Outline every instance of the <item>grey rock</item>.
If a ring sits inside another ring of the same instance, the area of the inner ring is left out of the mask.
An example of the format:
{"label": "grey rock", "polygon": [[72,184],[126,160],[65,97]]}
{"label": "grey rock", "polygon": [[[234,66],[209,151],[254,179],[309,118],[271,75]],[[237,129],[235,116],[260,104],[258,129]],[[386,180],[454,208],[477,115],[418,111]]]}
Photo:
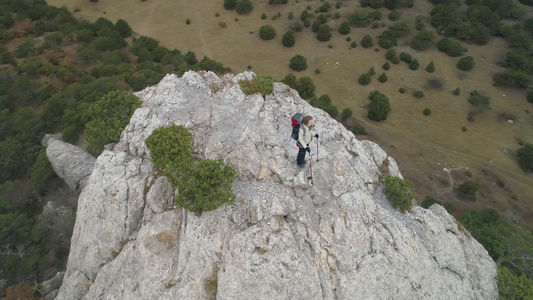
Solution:
{"label": "grey rock", "polygon": [[[159,84],[137,93],[144,105],[135,112],[118,142],[102,153],[96,163],[88,184],[80,195],[77,218],[65,277],[57,299],[407,299],[497,299],[496,266],[483,247],[440,206],[435,205],[428,209],[417,207],[403,214],[392,208],[383,193],[383,175],[401,176],[397,163],[375,143],[357,140],[355,136],[321,110],[312,107],[293,90],[281,83],[274,83],[274,93],[265,97],[242,94],[237,80],[253,77],[251,72],[219,78],[213,73],[188,72],[181,78],[169,74]],[[193,151],[197,157],[221,159],[238,170],[233,188],[236,198],[235,203],[198,216],[175,206],[171,209],[165,206],[173,194],[167,182],[157,176],[144,141],[155,128],[174,124],[185,125],[194,136]],[[290,117],[295,112],[313,115],[320,138],[320,161],[313,160],[313,186],[307,185],[310,168],[300,169],[295,164],[296,146],[287,140],[291,130]]]}
{"label": "grey rock", "polygon": [[68,143],[53,138],[43,139],[43,144],[47,145],[46,152],[48,158],[56,174],[65,181],[71,190],[77,192],[81,192],[86,185],[89,177],[93,169],[96,159],[84,150]]}
{"label": "grey rock", "polygon": [[60,287],[63,280],[64,274],[64,272],[58,272],[54,277],[48,280],[43,282],[42,284],[41,295],[45,295],[45,299],[53,299],[57,296],[58,290]]}

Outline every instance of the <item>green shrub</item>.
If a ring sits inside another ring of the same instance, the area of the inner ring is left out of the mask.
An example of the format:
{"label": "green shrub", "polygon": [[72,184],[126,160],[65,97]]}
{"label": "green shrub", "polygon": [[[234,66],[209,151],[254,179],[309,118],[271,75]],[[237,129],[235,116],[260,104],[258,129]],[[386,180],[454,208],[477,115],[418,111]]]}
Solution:
{"label": "green shrub", "polygon": [[375,74],[375,69],[373,66],[369,69],[368,73],[371,77],[372,76]]}
{"label": "green shrub", "polygon": [[448,56],[453,57],[461,56],[465,52],[465,48],[458,42],[447,38],[444,38],[439,41],[436,44],[439,51],[442,52],[446,53]]}
{"label": "green shrub", "polygon": [[260,38],[264,40],[270,40],[275,38],[276,34],[276,32],[273,26],[269,25],[265,25],[260,28],[259,33]]}
{"label": "green shrub", "polygon": [[294,46],[295,42],[295,38],[293,32],[289,30],[290,31],[285,32],[282,38],[282,42],[285,47],[290,47]]}
{"label": "green shrub", "polygon": [[461,130],[464,132],[468,131],[467,130],[467,128],[468,127],[465,126],[461,127]]}
{"label": "green shrub", "polygon": [[434,62],[432,61],[426,66],[425,70],[429,73],[433,73],[435,70]]}
{"label": "green shrub", "polygon": [[383,63],[382,69],[385,70],[389,70],[390,69],[390,65],[387,61],[384,65]]}
{"label": "green shrub", "polygon": [[403,88],[399,88],[399,92],[403,94],[404,93],[406,92],[406,89],[402,87]]}
{"label": "green shrub", "polygon": [[290,20],[294,19],[294,14],[291,10],[291,12],[289,12],[288,17],[289,21]]}
{"label": "green shrub", "polygon": [[253,7],[253,6],[250,0],[239,0],[236,5],[235,9],[238,14],[244,14],[249,12],[252,11]]}
{"label": "green shrub", "polygon": [[529,91],[526,98],[529,103],[533,103],[533,91]]}
{"label": "green shrub", "polygon": [[427,108],[426,107],[423,111],[423,113],[426,117],[427,116],[431,115],[432,111],[431,113],[431,109]]}
{"label": "green shrub", "polygon": [[411,63],[413,59],[411,55],[405,52],[401,52],[399,56],[400,60],[401,60],[409,64],[410,63]]}
{"label": "green shrub", "polygon": [[490,98],[487,96],[476,90],[475,90],[470,93],[470,97],[468,98],[468,102],[474,106],[483,109],[490,109]]}
{"label": "green shrub", "polygon": [[395,49],[389,49],[385,54],[385,58],[390,61],[392,61],[396,58],[400,59],[398,57]]}
{"label": "green shrub", "polygon": [[322,71],[318,68],[316,69],[315,70],[315,74],[320,74],[321,72]]}
{"label": "green shrub", "polygon": [[329,25],[325,24],[321,24],[319,28],[316,37],[319,41],[329,41],[332,35],[331,30],[332,32],[332,28]]}
{"label": "green shrub", "polygon": [[475,64],[473,57],[469,56],[467,56],[462,58],[458,61],[456,67],[463,71],[469,71],[473,69]]}
{"label": "green shrub", "polygon": [[315,86],[311,78],[309,77],[304,77],[297,79],[295,75],[291,74],[287,74],[281,81],[297,91],[302,98],[304,99],[308,99],[314,96]]}
{"label": "green shrub", "polygon": [[191,155],[193,138],[189,131],[185,127],[176,125],[165,128],[157,128],[145,141],[155,166],[163,171],[163,173],[170,181],[173,187],[179,189],[179,194],[176,198],[175,201],[184,208],[195,213],[200,213],[213,210],[225,204],[230,204],[234,202],[235,197],[231,190],[236,172],[234,168],[225,165],[222,159],[217,160],[205,159],[194,160]]}
{"label": "green shrub", "polygon": [[295,56],[291,58],[289,66],[292,70],[298,71],[302,71],[306,69],[307,69],[307,63],[306,58],[301,55],[295,55]]}
{"label": "green shrub", "polygon": [[186,25],[190,25],[191,22],[190,19],[186,19]]}
{"label": "green shrub", "polygon": [[228,10],[233,10],[235,9],[237,4],[237,0],[224,0],[224,8]]}
{"label": "green shrub", "polygon": [[131,93],[123,91],[113,91],[102,97],[102,99],[91,104],[89,111],[91,121],[86,124],[85,133],[85,139],[98,149],[103,150],[104,145],[109,143],[118,141],[121,133],[129,121],[135,110],[142,105],[137,96]]}
{"label": "green shrub", "polygon": [[333,105],[332,105],[330,97],[327,95],[323,95],[318,98],[314,97],[311,99],[310,104],[314,107],[316,107],[322,109],[328,113],[332,118],[335,118],[338,114],[338,108]]}
{"label": "green shrub", "polygon": [[414,185],[410,180],[406,179],[402,179],[398,177],[394,177],[388,174],[385,178],[385,187],[383,191],[387,198],[391,203],[393,207],[398,209],[403,212],[411,209],[412,205],[412,201],[415,197],[415,193],[412,189]]}
{"label": "green shrub", "polygon": [[365,73],[361,75],[360,76],[358,79],[359,84],[364,85],[366,85],[370,83],[371,82],[371,78],[369,74],[367,73]]}
{"label": "green shrub", "polygon": [[499,299],[504,300],[527,299],[533,299],[533,281],[524,274],[517,275],[510,272],[507,268],[503,266],[499,266],[498,271],[497,282],[498,280]]}
{"label": "green shrub", "polygon": [[456,88],[452,93],[456,96],[460,95],[461,92],[460,88]]}
{"label": "green shrub", "polygon": [[388,18],[388,19],[392,21],[396,21],[400,19],[401,15],[401,11],[397,10],[393,10],[389,13]]}
{"label": "green shrub", "polygon": [[412,41],[410,43],[411,48],[416,49],[414,50],[422,51],[428,49],[433,42],[436,38],[436,37],[432,30],[421,30],[414,36]]}
{"label": "green shrub", "polygon": [[345,121],[352,116],[353,113],[351,109],[350,108],[347,108],[343,109],[343,110],[341,114],[342,115],[341,120],[344,121]]}
{"label": "green shrub", "polygon": [[391,110],[390,104],[389,100],[387,96],[377,91],[370,92],[369,98],[371,101],[368,108],[368,112],[367,116],[370,120],[377,121],[381,121],[386,120]]}
{"label": "green shrub", "polygon": [[373,38],[369,35],[365,35],[360,42],[361,46],[365,48],[369,48],[373,46],[374,45]]}
{"label": "green shrub", "polygon": [[344,35],[349,34],[351,30],[351,26],[350,25],[347,21],[343,21],[340,26],[339,29],[339,33]]}
{"label": "green shrub", "polygon": [[264,20],[268,17],[267,16],[264,12],[261,16],[261,19]]}
{"label": "green shrub", "polygon": [[417,90],[419,91],[414,91],[413,94],[414,97],[417,98],[422,98],[424,97],[424,93],[425,92],[421,91]]}
{"label": "green shrub", "polygon": [[419,63],[417,59],[413,59],[409,64],[409,68],[412,70],[417,70],[419,67]]}
{"label": "green shrub", "polygon": [[362,125],[358,124],[355,124],[352,128],[351,130],[354,135],[367,135],[367,133],[365,129]]}
{"label": "green shrub", "polygon": [[465,181],[458,187],[457,192],[459,198],[470,201],[476,201],[476,194],[479,189],[479,185],[475,182],[471,181]]}
{"label": "green shrub", "polygon": [[519,70],[510,70],[498,73],[493,76],[494,81],[496,86],[513,87],[517,87],[527,89],[532,82],[531,76],[524,72]]}
{"label": "green shrub", "polygon": [[523,171],[528,172],[533,172],[533,145],[527,142],[524,146],[517,151],[517,156],[518,162]]}
{"label": "green shrub", "polygon": [[388,79],[388,78],[386,74],[387,73],[382,73],[378,78],[379,81],[383,83],[387,81]]}
{"label": "green shrub", "polygon": [[350,46],[352,47],[350,48],[356,48],[357,45],[355,41],[353,41]]}
{"label": "green shrub", "polygon": [[244,79],[238,82],[243,92],[248,95],[253,94],[260,94],[264,96],[273,92],[273,80],[271,76],[267,75],[258,75],[251,80]]}

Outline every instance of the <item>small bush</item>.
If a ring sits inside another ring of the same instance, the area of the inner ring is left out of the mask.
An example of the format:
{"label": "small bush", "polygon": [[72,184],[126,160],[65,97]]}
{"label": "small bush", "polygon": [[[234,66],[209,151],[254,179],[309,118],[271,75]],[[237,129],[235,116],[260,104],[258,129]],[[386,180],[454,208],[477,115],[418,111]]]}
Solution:
{"label": "small bush", "polygon": [[297,71],[302,71],[306,69],[307,69],[307,65],[306,58],[301,55],[295,55],[295,56],[291,58],[289,66],[292,70]]}
{"label": "small bush", "polygon": [[385,179],[385,187],[383,191],[387,198],[391,203],[393,207],[398,209],[403,212],[411,209],[412,205],[412,201],[415,197],[415,193],[412,189],[414,185],[410,180],[406,179],[402,179],[398,177],[394,177],[388,174]]}
{"label": "small bush", "polygon": [[529,91],[526,98],[529,103],[533,103],[533,90],[531,91]]}
{"label": "small bush", "polygon": [[369,48],[373,46],[374,45],[373,38],[369,35],[365,35],[360,42],[361,46],[365,48]]}
{"label": "small bush", "polygon": [[389,70],[390,69],[390,65],[387,61],[384,65],[383,63],[382,69],[385,70]]}
{"label": "small bush", "polygon": [[343,21],[340,26],[339,29],[339,33],[342,34],[349,34],[351,30],[351,26],[350,25],[347,21]]}
{"label": "small bush", "polygon": [[402,87],[403,88],[399,88],[399,92],[403,94],[404,93],[406,92],[406,89]]}
{"label": "small bush", "polygon": [[400,60],[401,60],[409,64],[409,63],[413,62],[411,61],[413,60],[411,55],[405,52],[401,52],[399,56]]}
{"label": "small bush", "polygon": [[533,145],[528,143],[527,142],[524,146],[517,151],[517,159],[520,166],[524,172],[533,172]]}
{"label": "small bush", "polygon": [[332,28],[329,25],[325,24],[321,24],[323,25],[320,25],[316,36],[317,40],[322,41],[329,41],[332,35],[331,30],[332,32]]}
{"label": "small bush", "polygon": [[465,181],[458,187],[457,192],[458,197],[465,200],[472,201],[476,201],[476,194],[479,189],[479,185],[475,182],[471,181]]}
{"label": "small bush", "polygon": [[413,59],[409,64],[409,68],[412,70],[417,70],[419,67],[419,63],[417,59]]}
{"label": "small bush", "polygon": [[388,79],[386,73],[382,73],[378,78],[378,79],[381,83],[385,83]]}
{"label": "small bush", "polygon": [[435,70],[434,62],[432,61],[426,66],[425,70],[429,73],[433,73]]}
{"label": "small bush", "polygon": [[290,31],[285,32],[282,38],[282,42],[285,47],[290,47],[294,46],[295,42],[295,40],[293,32],[289,30]]}
{"label": "small bush", "polygon": [[320,74],[321,72],[322,71],[318,68],[316,69],[315,70],[315,74]]}
{"label": "small bush", "polygon": [[353,41],[350,46],[352,47],[350,48],[356,48],[357,45],[355,41]]}
{"label": "small bush", "polygon": [[190,19],[186,19],[186,25],[192,24],[191,23]]}
{"label": "small bush", "polygon": [[267,75],[259,75],[250,80],[241,80],[238,82],[243,92],[248,95],[253,94],[260,94],[264,96],[273,92],[273,80],[271,76]]}
{"label": "small bush", "polygon": [[276,34],[276,32],[273,26],[269,25],[265,25],[261,27],[259,31],[260,38],[264,40],[270,40],[275,38]]}
{"label": "small bush", "polygon": [[331,100],[329,96],[327,95],[323,95],[318,98],[315,97],[311,99],[310,104],[315,107],[322,109],[328,113],[332,118],[335,118],[338,114],[338,108],[331,104]]}
{"label": "small bush", "polygon": [[461,70],[464,71],[469,71],[473,69],[475,64],[474,61],[473,57],[469,56],[468,56],[461,58],[458,62],[456,66]]}
{"label": "small bush", "polygon": [[444,38],[437,42],[437,47],[440,52],[445,52],[448,56],[453,57],[461,56],[466,50],[460,43],[447,38]]}
{"label": "small bush", "polygon": [[371,77],[372,76],[375,74],[375,69],[373,66],[369,69],[368,73]]}
{"label": "small bush", "polygon": [[341,121],[345,121],[352,116],[353,113],[351,109],[347,108],[343,109],[343,110],[341,114]]}
{"label": "small bush", "polygon": [[476,90],[474,90],[474,91],[470,93],[470,98],[469,96],[468,102],[474,106],[483,109],[490,109],[490,98],[487,96]]}
{"label": "small bush", "polygon": [[239,0],[236,5],[235,9],[238,14],[244,14],[249,12],[252,11],[253,7],[253,6],[250,0]]}
{"label": "small bush", "polygon": [[267,16],[264,12],[261,16],[262,21],[263,20],[267,19]]}
{"label": "small bush", "polygon": [[424,96],[424,95],[423,91],[414,91],[413,94],[414,97],[417,98],[423,98]]}
{"label": "small bush", "polygon": [[368,107],[368,112],[367,116],[370,120],[377,121],[382,121],[386,120],[391,110],[390,104],[389,100],[387,96],[377,91],[374,91],[370,93],[369,97],[371,101]]}
{"label": "small bush", "polygon": [[468,131],[467,130],[467,127],[465,126],[464,126],[460,129],[464,132]]}
{"label": "small bush", "polygon": [[427,108],[426,107],[423,111],[423,113],[426,117],[427,116],[431,115],[432,111],[431,113],[431,109]]}
{"label": "small bush", "polygon": [[460,88],[456,88],[452,93],[454,93],[452,94],[456,96],[460,95],[461,91],[460,92]]}
{"label": "small bush", "polygon": [[365,73],[361,75],[360,76],[358,79],[359,84],[364,85],[366,85],[370,83],[371,82],[371,78],[369,74],[367,73]]}
{"label": "small bush", "polygon": [[363,126],[359,124],[355,124],[352,128],[351,130],[354,135],[367,135],[367,133],[364,127],[365,126]]}
{"label": "small bush", "polygon": [[397,10],[393,10],[389,13],[388,18],[388,19],[392,21],[396,21],[400,19],[401,15],[401,11]]}

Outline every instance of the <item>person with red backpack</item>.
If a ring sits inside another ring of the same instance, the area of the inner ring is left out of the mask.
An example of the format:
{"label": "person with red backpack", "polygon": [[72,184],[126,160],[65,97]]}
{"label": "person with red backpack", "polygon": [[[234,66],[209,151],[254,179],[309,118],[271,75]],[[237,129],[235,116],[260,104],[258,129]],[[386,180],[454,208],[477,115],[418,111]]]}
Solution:
{"label": "person with red backpack", "polygon": [[303,167],[305,166],[305,154],[306,152],[310,154],[311,151],[309,145],[313,136],[318,139],[319,135],[318,134],[314,134],[313,129],[313,117],[308,115],[304,117],[300,127],[298,131],[298,138],[297,143],[299,150],[297,158],[297,162],[298,166]]}

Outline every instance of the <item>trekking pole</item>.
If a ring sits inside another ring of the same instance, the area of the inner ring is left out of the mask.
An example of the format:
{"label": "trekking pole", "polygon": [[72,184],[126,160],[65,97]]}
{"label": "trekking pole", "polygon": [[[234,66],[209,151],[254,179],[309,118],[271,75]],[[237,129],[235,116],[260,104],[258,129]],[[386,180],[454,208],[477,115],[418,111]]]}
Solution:
{"label": "trekking pole", "polygon": [[317,137],[317,163],[319,160],[319,140]]}
{"label": "trekking pole", "polygon": [[309,153],[309,157],[310,169],[310,175],[311,173],[310,179],[311,185],[314,185],[313,181],[312,168],[312,158],[311,153]]}

